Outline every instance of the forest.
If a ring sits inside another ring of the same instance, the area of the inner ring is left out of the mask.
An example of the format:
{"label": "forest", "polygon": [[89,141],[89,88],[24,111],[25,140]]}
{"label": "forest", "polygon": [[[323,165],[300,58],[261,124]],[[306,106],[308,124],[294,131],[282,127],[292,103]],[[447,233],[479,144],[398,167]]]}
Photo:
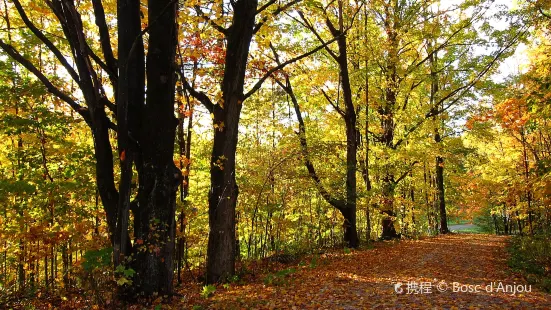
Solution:
{"label": "forest", "polygon": [[[451,292],[452,285],[496,281],[534,285],[533,293],[503,297],[498,308],[546,308],[551,302],[551,4],[545,0],[73,0],[0,0],[0,309],[324,309],[415,308],[464,307],[486,308],[498,298]],[[450,292],[411,299],[409,282],[427,278],[448,281]],[[403,257],[417,258],[415,265],[402,264]],[[407,295],[397,289],[407,281]]]}

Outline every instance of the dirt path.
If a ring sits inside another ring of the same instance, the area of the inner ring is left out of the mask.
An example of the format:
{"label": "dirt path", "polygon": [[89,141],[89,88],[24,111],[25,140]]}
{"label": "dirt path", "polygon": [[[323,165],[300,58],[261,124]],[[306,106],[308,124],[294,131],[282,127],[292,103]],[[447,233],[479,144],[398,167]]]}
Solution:
{"label": "dirt path", "polygon": [[[349,254],[343,253],[319,259],[317,265],[296,267],[296,272],[282,278],[284,283],[279,285],[265,285],[261,283],[233,286],[229,289],[219,288],[216,293],[203,304],[204,308],[220,309],[422,309],[551,309],[551,295],[540,292],[535,288],[528,292],[513,294],[511,285],[523,289],[528,288],[525,281],[510,273],[506,263],[506,237],[468,234],[454,234],[440,237],[381,244],[370,250],[355,251]],[[472,292],[459,292],[458,289],[468,290],[470,284]],[[504,285],[500,290],[499,282]],[[508,293],[502,290],[509,289]]]}

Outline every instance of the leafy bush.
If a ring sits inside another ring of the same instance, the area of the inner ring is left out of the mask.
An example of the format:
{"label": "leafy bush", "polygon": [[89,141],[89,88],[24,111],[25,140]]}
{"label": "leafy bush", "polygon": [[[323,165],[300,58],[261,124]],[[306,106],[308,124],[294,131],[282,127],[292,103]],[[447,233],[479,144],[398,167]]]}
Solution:
{"label": "leafy bush", "polygon": [[201,296],[205,298],[207,298],[214,294],[215,290],[216,292],[216,287],[213,285],[209,285],[211,284],[203,286],[203,288],[201,292]]}
{"label": "leafy bush", "polygon": [[523,237],[517,236],[513,238],[509,247],[510,257],[509,262],[509,266],[515,270],[523,274],[531,284],[534,284],[551,293],[551,244],[549,241],[551,236],[543,235],[530,237],[526,236]]}
{"label": "leafy bush", "polygon": [[91,272],[97,269],[101,269],[110,267],[111,261],[112,247],[105,248],[96,250],[89,250],[84,253],[83,257],[84,259],[82,265],[83,269],[87,272]]}
{"label": "leafy bush", "polygon": [[117,266],[115,273],[118,277],[117,282],[116,280],[118,286],[131,285],[132,283],[132,278],[135,274],[136,273],[133,269],[128,267],[128,268],[121,264],[121,265]]}

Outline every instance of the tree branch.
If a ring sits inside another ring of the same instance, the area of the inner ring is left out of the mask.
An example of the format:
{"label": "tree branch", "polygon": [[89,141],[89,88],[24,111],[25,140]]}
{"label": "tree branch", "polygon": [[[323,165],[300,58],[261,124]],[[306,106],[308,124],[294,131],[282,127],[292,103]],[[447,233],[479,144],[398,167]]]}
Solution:
{"label": "tree branch", "polygon": [[342,116],[345,116],[345,112],[340,109],[337,104],[334,103],[330,97],[325,91],[326,90],[321,89],[320,90],[329,104]]}
{"label": "tree branch", "polygon": [[[395,149],[406,140],[408,136],[416,130],[428,119],[445,112],[458,102],[463,96],[467,92],[478,82],[479,82],[508,49],[518,41],[520,37],[527,33],[527,30],[523,30],[518,32],[504,47],[499,50],[488,64],[470,81],[466,84],[450,92],[434,104],[421,120],[420,120],[413,126],[408,129],[402,138],[395,143],[392,148]],[[456,98],[441,109],[438,108],[443,102],[453,97]]]}
{"label": "tree branch", "polygon": [[415,165],[415,164],[419,163],[419,161],[415,161],[411,163],[408,170],[401,175],[398,179],[394,180],[393,179],[393,183],[396,185],[397,184],[405,178],[411,171]]}
{"label": "tree branch", "polygon": [[204,13],[201,9],[199,5],[194,6],[197,16],[200,17],[207,23],[215,29],[226,36],[228,35],[228,29],[223,27],[219,25],[208,17]]}
{"label": "tree branch", "polygon": [[58,60],[62,65],[68,72],[75,82],[80,85],[80,79],[78,75],[71,65],[68,62],[64,55],[60,51],[40,30],[30,21],[23,8],[19,0],[12,0],[21,18],[27,27],[32,31],[34,35],[42,41],[50,50],[54,54]]}
{"label": "tree branch", "polygon": [[102,0],[92,0],[94,11],[95,22],[98,28],[100,37],[100,42],[105,61],[106,66],[108,69],[104,69],[109,75],[114,88],[115,89],[117,88],[116,84],[117,80],[117,60],[115,59],[111,45],[110,36],[105,17],[104,9],[102,4]]}
{"label": "tree branch", "polygon": [[[342,200],[336,199],[326,190],[321,181],[310,158],[306,136],[306,129],[304,121],[302,117],[299,104],[291,85],[288,75],[285,75],[286,86],[278,79],[274,77],[274,79],[279,86],[288,94],[291,99],[299,125],[299,130],[298,134],[301,147],[301,151],[304,158],[304,163],[321,196],[331,205],[337,209],[343,211],[346,207],[346,202]],[[271,44],[272,52],[273,52],[277,63],[281,65],[280,59],[274,47]]]}
{"label": "tree branch", "polygon": [[449,36],[446,39],[443,43],[433,49],[432,51],[428,52],[426,56],[421,60],[419,62],[408,67],[402,79],[409,75],[411,73],[417,68],[419,67],[431,58],[434,54],[442,49],[448,45],[452,38],[453,38],[463,30],[470,26],[472,23],[472,19],[471,21],[467,23],[462,27],[459,28],[455,31]]}
{"label": "tree branch", "polygon": [[[338,57],[328,46],[320,35],[316,30],[305,17],[302,11],[298,11],[299,16],[301,17],[303,21],[303,25],[313,33],[320,42],[324,45],[326,50],[329,54],[334,60],[338,61]],[[332,40],[330,41],[334,41],[336,40]],[[336,39],[335,36],[334,39]]]}
{"label": "tree branch", "polygon": [[[279,6],[270,16],[274,17],[285,11],[292,6],[302,1],[303,0],[293,0],[288,3],[282,6]],[[261,28],[267,21],[268,20],[268,16],[264,16],[255,26],[253,32],[253,33],[257,33]],[[256,15],[260,14],[261,12],[265,10],[271,5],[277,1],[278,0],[271,0],[268,2],[259,9],[256,11]]]}
{"label": "tree branch", "polygon": [[[116,81],[116,72],[117,71],[109,71],[111,70],[107,64],[100,58],[96,55],[88,44],[87,45],[88,53],[93,60],[109,75],[111,81],[114,82],[112,78],[113,76]],[[116,88],[116,83],[112,86]]]}
{"label": "tree branch", "polygon": [[376,142],[380,142],[382,141],[382,137],[381,136],[376,134],[369,130],[366,130],[367,133],[373,137],[373,138]]}
{"label": "tree branch", "polygon": [[270,0],[258,9],[257,10],[255,14],[257,15],[261,13],[265,10],[270,6],[276,2],[278,0]]}
{"label": "tree branch", "polygon": [[317,47],[310,51],[281,63],[280,63],[275,67],[267,71],[264,76],[260,78],[260,80],[243,96],[243,101],[249,97],[257,91],[262,85],[264,81],[268,78],[274,73],[282,69],[286,66],[290,64],[298,61],[311,55],[324,48],[329,44],[333,42],[339,38],[337,36],[331,40]]}
{"label": "tree branch", "polygon": [[283,83],[277,79],[274,79],[279,86],[288,94],[292,101],[299,124],[299,131],[297,134],[299,137],[302,154],[304,158],[304,163],[308,171],[310,177],[315,183],[317,189],[321,196],[332,206],[339,210],[344,210],[346,207],[346,202],[342,200],[334,198],[324,187],[320,178],[317,173],[313,164],[310,160],[310,156],[307,143],[305,123],[301,115],[300,107],[291,85],[287,76],[285,76],[287,86],[283,85]]}
{"label": "tree branch", "polygon": [[210,99],[204,92],[200,92],[196,90],[193,86],[190,85],[186,78],[184,74],[181,70],[177,70],[177,74],[179,75],[182,82],[182,84],[187,91],[188,91],[190,95],[201,102],[210,113],[212,113],[214,109],[214,105]]}
{"label": "tree branch", "polygon": [[83,117],[87,124],[90,124],[91,120],[89,110],[75,102],[70,96],[63,92],[58,88],[53,85],[48,78],[33,65],[30,61],[25,58],[12,46],[6,43],[0,39],[0,47],[11,57],[22,65],[29,71],[35,75],[42,83],[48,91],[62,100],[69,104],[72,109]]}
{"label": "tree branch", "polygon": [[551,19],[551,15],[547,13],[546,14],[540,6],[538,6],[538,10],[540,14],[549,19]]}

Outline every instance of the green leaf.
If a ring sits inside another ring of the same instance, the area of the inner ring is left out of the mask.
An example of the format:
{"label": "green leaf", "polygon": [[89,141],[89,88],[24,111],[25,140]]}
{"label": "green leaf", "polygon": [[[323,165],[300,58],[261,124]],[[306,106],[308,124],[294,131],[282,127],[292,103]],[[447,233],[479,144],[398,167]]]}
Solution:
{"label": "green leaf", "polygon": [[131,268],[128,268],[123,271],[124,276],[127,277],[133,277],[136,272]]}
{"label": "green leaf", "polygon": [[117,285],[122,286],[126,285],[124,284],[130,285],[132,284],[132,280],[130,280],[124,277],[120,277],[117,281]]}

